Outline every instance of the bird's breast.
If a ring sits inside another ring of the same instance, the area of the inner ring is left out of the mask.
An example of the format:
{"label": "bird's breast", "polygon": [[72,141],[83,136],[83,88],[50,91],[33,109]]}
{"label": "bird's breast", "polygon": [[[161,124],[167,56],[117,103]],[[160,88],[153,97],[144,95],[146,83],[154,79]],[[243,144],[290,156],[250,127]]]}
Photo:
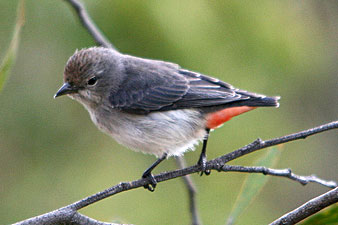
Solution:
{"label": "bird's breast", "polygon": [[203,115],[197,110],[191,109],[164,111],[166,112],[155,112],[144,115],[137,115],[123,112],[116,109],[105,110],[97,110],[91,113],[91,118],[98,128],[111,136],[118,142],[123,145],[136,151],[140,151],[146,153],[153,154],[159,157],[166,153],[169,155],[180,155],[189,149],[193,149],[194,145],[204,138],[206,133],[205,131],[206,121]]}

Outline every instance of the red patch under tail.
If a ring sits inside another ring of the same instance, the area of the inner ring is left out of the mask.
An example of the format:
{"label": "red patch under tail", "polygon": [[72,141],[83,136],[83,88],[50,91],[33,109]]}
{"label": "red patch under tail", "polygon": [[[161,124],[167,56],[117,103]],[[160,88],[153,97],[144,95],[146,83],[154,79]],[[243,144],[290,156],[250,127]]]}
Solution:
{"label": "red patch under tail", "polygon": [[233,117],[252,110],[256,108],[256,107],[245,106],[241,106],[239,107],[233,107],[224,109],[207,115],[207,128],[212,129],[216,128],[229,120]]}

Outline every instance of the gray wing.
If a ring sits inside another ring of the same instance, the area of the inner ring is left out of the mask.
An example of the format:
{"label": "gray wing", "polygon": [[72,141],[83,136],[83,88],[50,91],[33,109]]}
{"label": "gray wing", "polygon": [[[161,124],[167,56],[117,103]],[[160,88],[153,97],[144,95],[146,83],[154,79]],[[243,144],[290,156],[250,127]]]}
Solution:
{"label": "gray wing", "polygon": [[[233,88],[231,85],[208,76],[175,67],[167,67],[163,63],[143,70],[138,69],[137,65],[129,66],[126,71],[126,79],[122,82],[118,91],[110,95],[109,99],[112,106],[126,112],[137,114],[145,114],[156,111],[164,111],[176,109],[195,108],[210,108],[221,105],[225,108],[227,104],[234,107],[233,103],[241,103],[246,100],[255,99],[261,99],[266,96],[255,94]],[[145,65],[139,65],[143,68]]]}
{"label": "gray wing", "polygon": [[109,99],[113,107],[129,112],[139,114],[145,114],[154,111],[158,111],[162,110],[166,107],[169,107],[173,105],[173,103],[179,101],[187,92],[189,88],[187,81],[178,77],[170,78],[170,81],[164,78],[160,78],[155,80],[148,79],[144,80],[141,80],[136,77],[132,77],[123,83],[123,87],[117,92],[111,95]]}
{"label": "gray wing", "polygon": [[177,102],[185,96],[189,89],[189,81],[174,71],[177,71],[178,65],[167,63],[160,61],[142,59],[134,57],[128,57],[128,60],[124,61],[124,71],[125,75],[124,79],[120,84],[118,90],[110,94],[109,99],[112,107],[128,112],[138,114],[146,114],[150,112],[163,110],[164,108],[172,106],[174,102]]}

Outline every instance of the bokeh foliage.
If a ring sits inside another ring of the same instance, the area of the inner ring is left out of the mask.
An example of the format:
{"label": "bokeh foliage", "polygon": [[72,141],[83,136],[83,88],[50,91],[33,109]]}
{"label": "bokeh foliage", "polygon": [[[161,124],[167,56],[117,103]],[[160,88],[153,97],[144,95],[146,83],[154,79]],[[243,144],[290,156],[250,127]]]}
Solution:
{"label": "bokeh foliage", "polygon": [[3,60],[0,64],[0,93],[4,86],[4,85],[10,74],[10,71],[14,64],[16,57],[20,40],[20,32],[24,23],[24,1],[22,0],[19,3],[17,11],[17,16],[12,38]]}
{"label": "bokeh foliage", "polygon": [[[85,1],[85,3],[94,20],[119,50],[125,53],[143,57],[161,59],[175,62],[186,68],[214,76],[241,88],[270,95],[282,95],[280,109],[259,109],[234,119],[216,131],[212,133],[208,148],[208,157],[213,158],[242,146],[259,137],[266,139],[294,132],[337,119],[338,111],[338,78],[337,74],[338,8],[336,1],[218,1],[196,0],[185,1],[175,0],[150,1],[124,0]],[[94,45],[93,40],[81,26],[68,5],[63,0],[26,0],[26,23],[23,29],[18,57],[10,78],[0,95],[0,223],[5,224],[17,221],[55,209],[122,181],[139,178],[144,169],[151,164],[155,157],[126,150],[107,136],[97,131],[83,107],[67,98],[53,99],[54,94],[62,83],[63,68],[69,56],[77,49]],[[106,221],[119,220],[127,223],[146,224],[189,224],[189,218],[186,191],[182,182],[178,179],[159,184],[154,194],[141,189],[117,195],[80,211],[96,219]],[[277,168],[291,167],[295,173],[306,175],[314,173],[323,178],[338,180],[337,150],[338,140],[336,131],[332,131],[286,145]],[[297,183],[281,178],[271,178],[253,204],[239,220],[237,224],[265,224],[328,189],[313,184],[303,187]],[[201,216],[205,224],[223,224],[233,205],[245,175],[214,173],[208,177],[193,176],[199,190],[198,199]],[[15,21],[18,0],[0,0],[0,56],[2,60],[9,45]],[[263,153],[255,153],[233,163],[249,165]],[[175,162],[171,159],[157,167],[156,172],[175,168]],[[189,164],[196,163],[200,150],[185,154]]]}

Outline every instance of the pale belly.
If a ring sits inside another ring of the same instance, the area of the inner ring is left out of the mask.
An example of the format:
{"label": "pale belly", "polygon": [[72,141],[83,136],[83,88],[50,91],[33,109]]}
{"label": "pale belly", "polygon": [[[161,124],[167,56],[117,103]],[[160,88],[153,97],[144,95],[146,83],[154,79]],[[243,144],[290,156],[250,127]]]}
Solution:
{"label": "pale belly", "polygon": [[[93,121],[99,128],[101,130],[113,137],[117,142],[133,150],[149,154],[153,154],[160,158],[165,152],[169,156],[175,156],[182,155],[185,151],[194,150],[194,146],[205,137],[206,133],[205,128],[206,122],[198,110],[177,110],[151,113],[145,116],[143,115],[134,115],[121,112],[117,110],[103,110],[99,111],[97,110],[94,112],[89,111]],[[97,118],[105,118],[104,120]]]}

